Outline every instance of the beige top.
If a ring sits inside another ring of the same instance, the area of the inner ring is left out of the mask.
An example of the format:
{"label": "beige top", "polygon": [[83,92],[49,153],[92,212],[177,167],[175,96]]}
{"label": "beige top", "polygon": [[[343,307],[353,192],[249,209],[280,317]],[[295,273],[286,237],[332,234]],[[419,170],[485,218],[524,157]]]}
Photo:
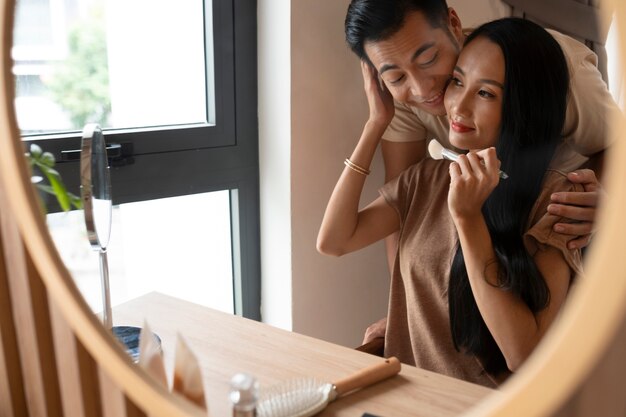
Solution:
{"label": "beige top", "polygon": [[[597,68],[597,56],[583,44],[570,37],[552,30],[548,30],[560,45],[568,62],[570,73],[570,87],[564,132],[564,141],[558,148],[552,167],[568,172],[577,168],[590,156],[608,147],[610,135],[610,123],[613,112],[618,112],[617,107]],[[417,108],[395,102],[395,116],[383,135],[383,139],[396,142],[427,141],[436,138],[444,147],[451,147],[448,139],[449,127],[447,116],[435,116]]]}
{"label": "beige top", "polygon": [[[383,186],[380,191],[388,203],[397,210],[401,222],[399,244],[392,275],[385,345],[385,356],[396,356],[404,363],[494,388],[506,375],[495,378],[486,374],[476,357],[455,351],[450,330],[447,293],[449,272],[458,241],[456,230],[448,210],[447,199],[449,184],[448,161],[427,158],[419,163],[410,167],[397,178]],[[534,225],[525,233],[525,244],[531,254],[548,246],[560,249],[573,272],[581,272],[582,259],[579,250],[572,251],[566,248],[567,236],[552,232],[552,226],[563,219],[546,213],[546,209],[552,192],[580,189],[578,185],[571,184],[560,171],[548,171],[541,194],[532,210],[529,224]]]}

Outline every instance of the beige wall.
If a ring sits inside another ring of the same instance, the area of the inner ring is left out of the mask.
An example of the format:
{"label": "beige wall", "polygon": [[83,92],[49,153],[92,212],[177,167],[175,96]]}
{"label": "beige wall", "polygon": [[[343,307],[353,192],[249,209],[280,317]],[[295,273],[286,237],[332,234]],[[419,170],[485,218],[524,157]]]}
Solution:
{"label": "beige wall", "polygon": [[[319,255],[315,249],[316,236],[327,201],[343,167],[343,160],[350,154],[360,135],[367,111],[358,61],[345,45],[343,27],[348,0],[321,1],[315,0],[265,0],[259,2],[259,88],[262,262],[262,314],[265,322],[347,346],[358,346],[367,325],[385,315],[388,295],[388,274],[382,243],[338,259]],[[454,0],[449,5],[456,7],[464,25],[468,26],[499,16],[500,0]],[[382,162],[379,155],[374,162],[362,202],[368,202],[377,196],[377,188],[383,183]]]}
{"label": "beige wall", "polygon": [[[349,50],[344,42],[343,23],[348,0],[321,2],[313,0],[292,2],[292,168],[293,308],[294,330],[347,345],[358,345],[367,324],[385,316],[388,293],[388,275],[382,245],[377,245],[341,258],[335,258],[319,255],[315,249],[316,237],[328,198],[343,168],[343,160],[350,155],[360,135],[363,124],[368,114],[358,60]],[[368,178],[364,201],[369,202],[377,196],[376,188],[382,184],[382,165],[379,158],[372,167],[373,174]]]}
{"label": "beige wall", "polygon": [[458,14],[464,27],[475,27],[485,22],[510,15],[510,7],[505,4],[500,0],[448,0],[448,6],[454,8]]}

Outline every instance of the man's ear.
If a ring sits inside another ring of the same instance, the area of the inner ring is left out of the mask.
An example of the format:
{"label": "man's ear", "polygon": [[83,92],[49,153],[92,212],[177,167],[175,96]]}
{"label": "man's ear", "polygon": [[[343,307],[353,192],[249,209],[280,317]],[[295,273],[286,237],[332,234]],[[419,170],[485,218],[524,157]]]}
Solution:
{"label": "man's ear", "polygon": [[460,19],[454,8],[450,7],[448,9],[448,27],[450,31],[456,38],[460,46],[462,46],[464,38],[462,24]]}

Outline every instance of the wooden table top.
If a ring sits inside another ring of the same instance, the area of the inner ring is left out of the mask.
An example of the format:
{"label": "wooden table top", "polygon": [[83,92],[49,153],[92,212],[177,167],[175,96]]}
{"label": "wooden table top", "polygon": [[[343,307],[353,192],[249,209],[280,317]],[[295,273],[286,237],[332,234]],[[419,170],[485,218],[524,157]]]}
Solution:
{"label": "wooden table top", "polygon": [[[210,416],[232,416],[228,397],[230,381],[234,373],[245,372],[254,375],[262,387],[297,377],[311,377],[330,382],[335,381],[369,365],[379,362],[381,358],[317,339],[276,328],[262,323],[217,311],[209,308],[157,293],[151,293],[115,307],[113,315],[114,325],[131,325],[142,327],[145,319],[153,331],[161,338],[168,375],[171,383],[177,332],[182,335],[198,358],[202,369]],[[402,364],[401,374],[375,385],[342,397],[329,404],[320,416],[362,416],[365,412],[382,417],[405,416],[442,417],[459,415],[489,394],[498,395],[496,391],[487,388]]]}

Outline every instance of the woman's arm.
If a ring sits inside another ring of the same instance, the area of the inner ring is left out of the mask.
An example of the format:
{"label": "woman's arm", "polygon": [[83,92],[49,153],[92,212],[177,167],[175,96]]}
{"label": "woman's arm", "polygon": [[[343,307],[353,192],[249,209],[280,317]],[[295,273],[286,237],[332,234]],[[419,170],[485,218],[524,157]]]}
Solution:
{"label": "woman's arm", "polygon": [[339,256],[357,250],[385,237],[399,228],[399,219],[394,209],[381,197],[359,212],[358,206],[366,177],[359,169],[368,170],[383,133],[393,117],[393,101],[391,95],[379,81],[376,71],[368,64],[362,61],[361,64],[364,81],[364,87],[368,101],[370,112],[369,118],[357,145],[349,159],[353,164],[360,168],[356,169],[346,166],[343,171],[329,201],[318,236],[317,247],[321,253]]}
{"label": "woman's arm", "polygon": [[481,314],[486,324],[504,356],[511,371],[515,371],[533,351],[553,321],[565,300],[570,284],[571,270],[560,252],[554,248],[537,252],[534,259],[539,270],[543,275],[550,292],[549,305],[538,313],[533,313],[523,301],[508,291],[498,288],[498,266],[490,235],[481,211],[482,205],[497,183],[499,164],[495,156],[495,150],[489,150],[481,154],[486,163],[484,167],[480,162],[480,158],[475,154],[461,157],[457,163],[450,166],[451,182],[449,200],[450,210],[458,232],[472,291]]}
{"label": "woman's arm", "polygon": [[[355,251],[384,238],[399,229],[399,220],[397,212],[380,196],[376,200],[360,211],[358,206],[366,177],[350,168],[345,167],[334,189],[326,209],[318,236],[317,243],[317,248],[319,252],[330,255],[338,256]],[[366,125],[358,145],[350,158],[352,162],[362,167],[368,167],[372,158],[382,131],[376,129]]]}

